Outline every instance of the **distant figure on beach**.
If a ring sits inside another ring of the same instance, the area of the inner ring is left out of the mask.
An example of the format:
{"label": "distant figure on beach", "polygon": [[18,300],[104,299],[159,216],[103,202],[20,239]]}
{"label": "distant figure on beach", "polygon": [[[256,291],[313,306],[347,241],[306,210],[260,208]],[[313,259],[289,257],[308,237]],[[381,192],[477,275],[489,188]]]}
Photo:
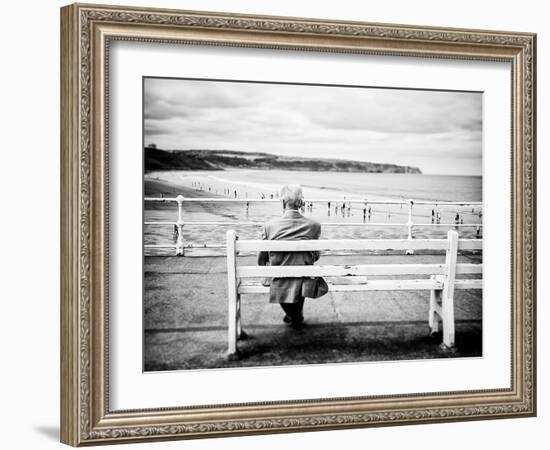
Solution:
{"label": "distant figure on beach", "polygon": [[[321,234],[321,224],[302,215],[299,211],[304,205],[302,189],[299,185],[284,185],[281,190],[280,196],[284,209],[283,216],[269,221],[263,225],[262,239],[273,240],[306,240],[319,239]],[[273,278],[270,283],[270,303],[279,303],[285,314],[283,321],[295,328],[301,328],[304,320],[303,309],[305,298],[303,294],[303,278]],[[320,258],[320,251],[305,251],[303,252],[259,252],[258,257],[258,265],[282,266],[290,265],[312,265]]]}

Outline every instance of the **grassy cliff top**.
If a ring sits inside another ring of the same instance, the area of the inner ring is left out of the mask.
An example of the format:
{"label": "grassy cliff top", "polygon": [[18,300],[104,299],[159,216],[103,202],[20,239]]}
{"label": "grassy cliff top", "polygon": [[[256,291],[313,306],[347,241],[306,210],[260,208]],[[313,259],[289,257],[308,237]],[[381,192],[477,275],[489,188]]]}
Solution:
{"label": "grassy cliff top", "polygon": [[408,173],[421,174],[420,168],[415,167],[381,163],[327,158],[311,158],[286,156],[257,152],[252,153],[230,150],[206,150],[202,149],[184,150],[163,150],[152,147],[144,148],[145,156],[145,171],[162,170],[223,170],[229,168],[271,169],[290,170],[371,173]]}

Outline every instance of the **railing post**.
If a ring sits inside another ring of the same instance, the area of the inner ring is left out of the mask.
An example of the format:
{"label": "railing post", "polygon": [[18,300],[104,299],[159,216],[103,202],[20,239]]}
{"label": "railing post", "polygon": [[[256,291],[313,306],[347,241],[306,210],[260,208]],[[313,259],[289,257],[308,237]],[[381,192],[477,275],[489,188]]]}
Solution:
{"label": "railing post", "polygon": [[[414,203],[412,199],[408,199],[408,219],[407,223],[408,235],[408,239],[412,241],[412,227],[413,223],[412,221],[413,215],[412,217],[413,203]],[[414,250],[410,249],[406,250],[406,255],[410,255],[414,254]]]}
{"label": "railing post", "polygon": [[228,359],[231,360],[238,359],[239,355],[237,345],[238,332],[237,328],[238,312],[238,306],[237,302],[238,296],[238,282],[236,270],[236,244],[237,236],[235,230],[227,230],[227,265],[228,287]]}
{"label": "railing post", "polygon": [[184,254],[183,228],[184,227],[183,214],[183,206],[184,198],[182,195],[178,195],[176,198],[178,205],[178,219],[176,223],[178,233],[176,247],[176,256],[183,256]]}
{"label": "railing post", "polygon": [[441,307],[442,311],[443,333],[443,341],[442,346],[447,349],[453,348],[455,344],[455,331],[454,308],[454,291],[456,275],[457,258],[458,248],[458,233],[454,230],[448,230],[448,236],[449,246],[446,255],[446,263],[447,273],[445,277],[444,287],[442,295],[442,302]]}

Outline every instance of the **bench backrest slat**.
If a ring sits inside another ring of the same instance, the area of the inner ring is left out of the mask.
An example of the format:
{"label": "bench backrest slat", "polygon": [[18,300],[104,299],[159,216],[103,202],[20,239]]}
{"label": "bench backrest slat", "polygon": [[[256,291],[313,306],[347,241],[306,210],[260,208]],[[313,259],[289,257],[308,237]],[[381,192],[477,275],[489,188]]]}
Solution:
{"label": "bench backrest slat", "polygon": [[482,250],[483,248],[483,240],[481,239],[458,239],[458,250]]}
{"label": "bench backrest slat", "polygon": [[236,251],[279,251],[284,252],[307,251],[348,250],[416,250],[420,249],[439,250],[447,250],[449,245],[448,240],[444,239],[372,239],[354,240],[345,239],[341,240],[296,240],[292,241],[278,240],[245,240],[236,242]]}
{"label": "bench backrest slat", "polygon": [[[282,251],[286,252],[303,251],[355,250],[447,250],[449,245],[448,239],[360,239],[356,240],[345,239],[341,240],[304,240],[300,241],[270,240],[237,240],[236,245],[236,250],[241,252],[252,251]],[[458,250],[478,250],[482,249],[482,240],[478,239],[459,239],[458,244]]]}

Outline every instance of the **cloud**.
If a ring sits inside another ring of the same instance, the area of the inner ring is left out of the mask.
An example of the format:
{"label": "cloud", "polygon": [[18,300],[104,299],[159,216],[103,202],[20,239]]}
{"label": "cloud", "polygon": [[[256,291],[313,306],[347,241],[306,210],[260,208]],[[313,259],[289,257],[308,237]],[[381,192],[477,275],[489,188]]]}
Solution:
{"label": "cloud", "polygon": [[365,89],[362,93],[355,89],[346,89],[339,97],[339,108],[334,108],[335,97],[319,98],[309,104],[306,102],[302,107],[307,109],[307,114],[315,121],[326,127],[347,130],[360,129],[388,133],[401,133],[434,134],[464,128],[472,129],[481,123],[481,109],[475,94],[471,94],[428,91]]}
{"label": "cloud", "polygon": [[236,90],[232,89],[221,83],[196,82],[173,79],[164,79],[146,78],[144,88],[144,117],[154,119],[169,119],[177,117],[187,117],[192,114],[201,114],[209,110],[231,110],[247,105],[251,97],[247,90],[242,90],[241,96]]}
{"label": "cloud", "polygon": [[232,149],[244,151],[263,151],[277,154],[344,158],[419,166],[426,171],[481,172],[482,138],[482,94],[478,93],[317,86],[185,80],[146,79],[144,89],[144,135],[146,143],[155,143],[161,148],[179,149],[192,148],[215,149]]}

